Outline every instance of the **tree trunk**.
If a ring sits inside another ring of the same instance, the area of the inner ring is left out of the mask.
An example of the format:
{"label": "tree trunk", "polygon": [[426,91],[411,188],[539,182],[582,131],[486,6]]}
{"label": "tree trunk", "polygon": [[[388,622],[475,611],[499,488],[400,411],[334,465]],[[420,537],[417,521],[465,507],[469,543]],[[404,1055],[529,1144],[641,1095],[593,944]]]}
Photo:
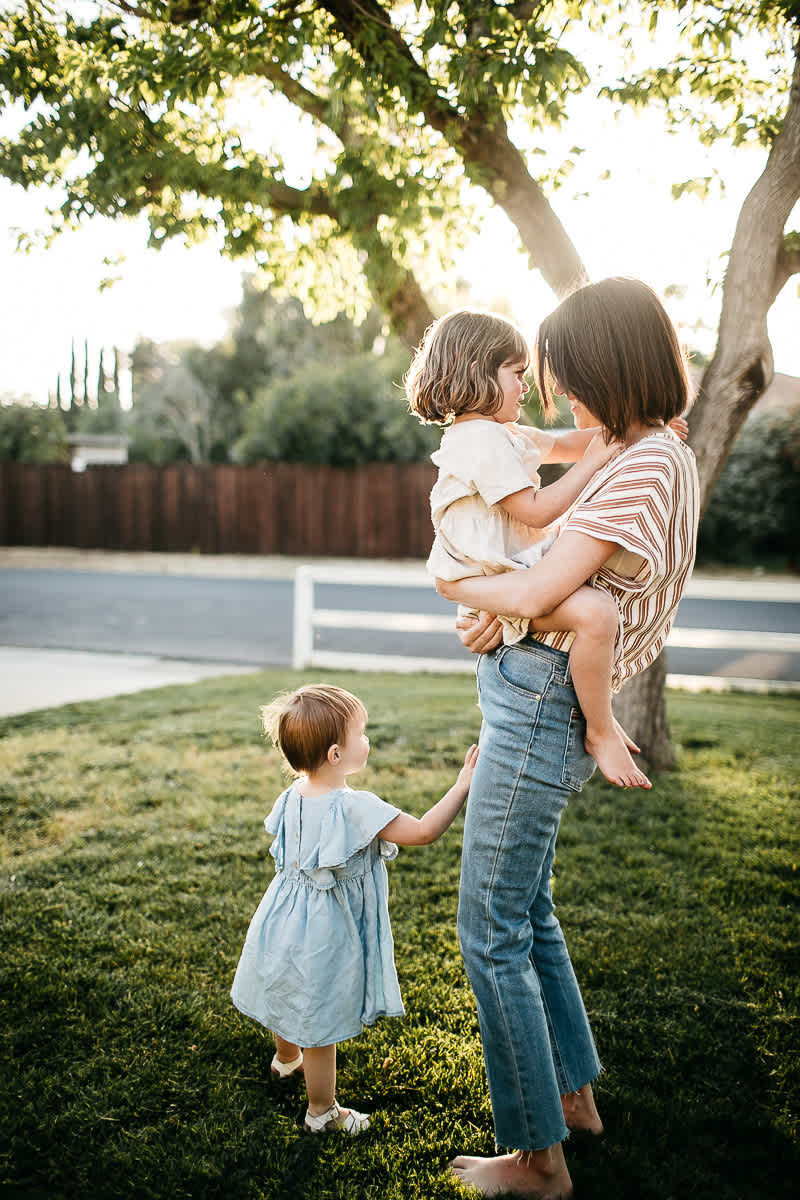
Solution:
{"label": "tree trunk", "polygon": [[538,184],[530,174],[525,159],[510,139],[504,122],[496,121],[491,124],[474,117],[465,130],[455,133],[450,129],[451,144],[461,153],[468,174],[476,184],[483,186],[516,227],[532,268],[537,269],[558,298],[562,299],[590,280],[578,252]]}
{"label": "tree trunk", "polygon": [[[784,231],[791,212],[800,195],[800,49],[798,45],[790,99],[783,125],[774,143],[764,171],[745,200],[738,221],[725,280],[718,341],[715,354],[704,375],[690,419],[690,443],[696,455],[700,480],[701,509],[705,507],[735,438],[748,413],[773,377],[772,354],[767,332],[767,314],[787,277],[783,252]],[[674,755],[669,739],[664,693],[666,667],[663,653],[652,667],[625,685],[613,706],[619,722],[639,744],[651,770],[666,769],[674,765]]]}
{"label": "tree trunk", "polygon": [[767,313],[788,276],[783,252],[785,226],[800,195],[800,42],[798,45],[789,102],[780,132],[775,139],[764,170],[744,202],[738,220],[726,274],[717,348],[702,380],[690,421],[690,443],[697,457],[701,491],[701,507],[705,507],[734,440],[747,415],[773,378],[773,359],[767,331]]}
{"label": "tree trunk", "polygon": [[435,318],[424,294],[414,275],[409,270],[388,300],[391,327],[410,349],[415,349],[422,339],[425,331]]}
{"label": "tree trunk", "polygon": [[615,715],[625,730],[641,748],[640,764],[647,771],[659,771],[673,768],[675,764],[675,755],[670,739],[665,702],[666,661],[663,652],[650,667],[626,683],[614,700],[613,707]]}

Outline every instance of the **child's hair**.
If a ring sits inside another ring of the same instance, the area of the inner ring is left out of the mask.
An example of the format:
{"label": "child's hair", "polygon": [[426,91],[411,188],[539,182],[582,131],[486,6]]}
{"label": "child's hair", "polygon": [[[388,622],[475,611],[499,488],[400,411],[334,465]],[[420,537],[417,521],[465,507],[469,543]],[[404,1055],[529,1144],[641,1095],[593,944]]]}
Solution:
{"label": "child's hair", "polygon": [[293,692],[278,696],[272,703],[262,706],[261,713],[264,730],[278,747],[295,772],[307,772],[316,770],[324,763],[331,746],[345,741],[348,728],[354,718],[361,716],[366,722],[367,710],[359,699],[344,689],[332,685],[315,684],[303,686]]}
{"label": "child's hair", "polygon": [[612,435],[623,440],[634,423],[654,426],[669,421],[687,408],[688,392],[686,364],[674,326],[655,292],[639,280],[615,277],[582,287],[570,295],[541,324],[538,331],[536,375],[541,396],[548,395],[551,383],[573,394]]}
{"label": "child's hair", "polygon": [[409,407],[423,423],[446,424],[455,417],[469,412],[489,416],[501,408],[503,397],[497,378],[499,368],[506,363],[529,362],[530,353],[525,338],[513,323],[494,313],[464,309],[452,312],[435,321],[426,331],[404,380]]}

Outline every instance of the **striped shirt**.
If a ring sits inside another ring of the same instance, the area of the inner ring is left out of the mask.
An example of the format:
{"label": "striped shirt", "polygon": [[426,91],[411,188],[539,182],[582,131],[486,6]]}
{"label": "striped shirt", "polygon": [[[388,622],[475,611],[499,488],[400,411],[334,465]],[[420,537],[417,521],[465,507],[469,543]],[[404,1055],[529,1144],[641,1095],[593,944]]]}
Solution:
{"label": "striped shirt", "polygon": [[[648,435],[619,454],[596,473],[566,517],[562,528],[616,544],[618,548],[588,583],[610,594],[618,606],[620,621],[612,680],[613,691],[655,661],[667,638],[684,587],[693,566],[699,511],[699,488],[694,452],[668,431]],[[575,634],[567,631],[532,635],[552,647],[568,651]]]}

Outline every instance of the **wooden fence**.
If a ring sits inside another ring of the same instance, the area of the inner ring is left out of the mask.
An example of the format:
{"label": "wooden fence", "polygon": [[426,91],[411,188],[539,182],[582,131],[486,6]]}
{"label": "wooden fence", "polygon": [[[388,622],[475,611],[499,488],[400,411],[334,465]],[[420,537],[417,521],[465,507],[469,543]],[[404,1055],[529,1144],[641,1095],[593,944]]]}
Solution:
{"label": "wooden fence", "polygon": [[373,464],[350,469],[304,464],[275,463],[262,466],[94,466],[79,474],[62,465],[34,466],[0,462],[0,545],[61,546],[110,550],[412,558],[426,558],[432,541],[428,496],[437,473],[431,464]]}

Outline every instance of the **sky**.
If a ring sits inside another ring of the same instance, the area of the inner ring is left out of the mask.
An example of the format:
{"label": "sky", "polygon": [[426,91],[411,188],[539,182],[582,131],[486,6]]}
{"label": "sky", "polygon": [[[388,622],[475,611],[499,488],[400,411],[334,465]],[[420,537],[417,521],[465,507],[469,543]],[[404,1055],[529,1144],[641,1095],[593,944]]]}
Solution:
{"label": "sky", "polygon": [[[138,338],[214,343],[225,335],[228,316],[239,301],[246,262],[225,260],[213,242],[189,249],[173,240],[159,250],[148,250],[146,221],[125,222],[96,218],[77,231],[63,235],[49,248],[16,253],[18,231],[33,232],[46,226],[45,209],[54,200],[43,188],[28,192],[0,178],[0,268],[4,285],[0,293],[0,396],[24,396],[45,403],[60,371],[65,394],[73,339],[82,362],[84,339],[89,341],[91,386],[95,382],[100,347],[131,351]],[[612,274],[637,275],[667,297],[667,306],[688,346],[710,353],[721,299],[720,281],[742,201],[763,168],[766,153],[758,148],[699,147],[691,134],[668,134],[657,112],[624,112],[614,119],[587,96],[576,98],[568,128],[549,134],[548,164],[560,161],[576,142],[585,149],[565,187],[550,199],[594,279]],[[529,334],[556,301],[515,243],[515,232],[500,210],[490,210],[456,265],[456,274],[472,287],[471,303],[488,307],[504,302]],[[770,314],[769,327],[777,371],[800,376],[800,296],[797,275],[785,287]],[[702,200],[693,194],[674,202],[670,185],[679,180],[708,174],[714,166],[724,182],[724,192]],[[311,148],[299,129],[292,138],[299,165]],[[21,117],[16,112],[0,117],[0,133],[11,133]],[[788,227],[800,228],[800,208]],[[100,290],[102,280],[115,277],[113,286]]]}

